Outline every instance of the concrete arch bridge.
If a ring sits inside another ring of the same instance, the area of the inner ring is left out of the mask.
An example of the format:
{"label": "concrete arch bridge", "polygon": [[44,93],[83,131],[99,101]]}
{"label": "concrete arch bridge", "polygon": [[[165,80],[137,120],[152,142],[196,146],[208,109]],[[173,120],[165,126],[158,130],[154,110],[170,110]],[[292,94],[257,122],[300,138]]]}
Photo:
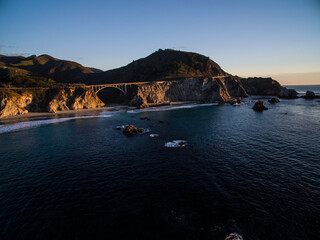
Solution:
{"label": "concrete arch bridge", "polygon": [[[88,85],[85,87],[90,88],[96,93],[97,93],[103,89],[108,88],[115,88],[119,90],[124,94],[126,94],[128,90],[128,86],[129,87],[133,85],[140,85],[152,83],[156,83],[153,81],[151,82],[139,82],[121,83],[104,84],[96,85]],[[165,81],[156,81],[157,83],[161,83]]]}
{"label": "concrete arch bridge", "polygon": [[[166,79],[157,81],[139,82],[118,83],[105,84],[95,85],[88,85],[85,87],[90,88],[96,93],[97,93],[103,89],[108,88],[115,88],[119,90],[124,94],[126,94],[128,90],[128,87],[135,85],[140,85],[154,83],[162,83],[166,81],[175,80],[177,80],[177,78],[172,78],[174,79]],[[224,76],[211,77],[214,78],[221,78],[228,77],[228,75]]]}

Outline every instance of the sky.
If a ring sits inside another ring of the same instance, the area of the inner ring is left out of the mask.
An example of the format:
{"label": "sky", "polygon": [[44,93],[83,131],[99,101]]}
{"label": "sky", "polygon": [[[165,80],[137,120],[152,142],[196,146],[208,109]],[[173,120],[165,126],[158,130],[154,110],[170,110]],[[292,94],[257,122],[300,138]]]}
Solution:
{"label": "sky", "polygon": [[75,61],[85,66],[94,67],[104,70],[108,70],[126,65],[133,61],[147,56],[159,49],[173,49],[200,53],[209,57],[220,65],[226,72],[243,77],[254,76],[276,76],[282,84],[320,84],[320,0],[270,0],[266,1],[256,0],[200,0],[196,1],[182,0],[119,0],[115,1],[101,0],[27,0],[0,0],[0,54],[25,56],[47,54],[57,58]]}

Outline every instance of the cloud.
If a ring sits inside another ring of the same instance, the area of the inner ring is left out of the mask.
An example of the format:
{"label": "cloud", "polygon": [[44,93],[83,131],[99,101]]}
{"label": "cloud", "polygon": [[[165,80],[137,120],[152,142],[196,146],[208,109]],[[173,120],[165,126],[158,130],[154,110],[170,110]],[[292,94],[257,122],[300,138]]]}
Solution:
{"label": "cloud", "polygon": [[82,58],[84,57],[82,57],[69,57],[67,58],[75,61],[84,59]]}
{"label": "cloud", "polygon": [[176,47],[172,47],[172,49],[185,49],[189,47],[186,46],[180,46]]}
{"label": "cloud", "polygon": [[22,56],[26,57],[32,55],[31,53],[25,53],[17,52],[15,53],[6,53],[3,55],[10,56]]}
{"label": "cloud", "polygon": [[9,45],[1,44],[0,45],[0,49],[4,49],[13,48],[17,48],[17,47]]}
{"label": "cloud", "polygon": [[1,55],[2,54],[8,56],[30,56],[31,54],[32,53],[24,52],[20,52],[19,47],[10,45],[2,44],[0,42],[0,51],[2,51]]}

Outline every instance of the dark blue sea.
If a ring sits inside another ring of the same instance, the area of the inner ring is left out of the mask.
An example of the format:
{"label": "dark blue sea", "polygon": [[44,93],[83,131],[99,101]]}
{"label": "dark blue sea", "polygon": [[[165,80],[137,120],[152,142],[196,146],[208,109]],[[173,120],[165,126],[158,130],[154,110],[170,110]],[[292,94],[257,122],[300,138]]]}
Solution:
{"label": "dark blue sea", "polygon": [[[282,99],[277,105],[265,102],[269,110],[262,112],[253,112],[252,107],[258,97],[250,97],[239,106],[224,104],[170,106],[141,110],[106,111],[86,116],[77,114],[59,115],[59,117],[25,118],[23,122],[1,121],[0,130],[0,239],[177,239],[211,239],[224,240],[227,234],[238,232],[245,240],[272,239],[320,239],[320,99],[310,100],[300,99],[288,100]],[[145,133],[130,137],[125,136],[116,126],[130,124],[146,129]],[[165,143],[183,139],[187,144],[179,147],[166,147]],[[308,87],[312,91],[320,90],[319,86]],[[151,120],[140,120],[146,117]],[[151,134],[158,134],[155,138]]]}

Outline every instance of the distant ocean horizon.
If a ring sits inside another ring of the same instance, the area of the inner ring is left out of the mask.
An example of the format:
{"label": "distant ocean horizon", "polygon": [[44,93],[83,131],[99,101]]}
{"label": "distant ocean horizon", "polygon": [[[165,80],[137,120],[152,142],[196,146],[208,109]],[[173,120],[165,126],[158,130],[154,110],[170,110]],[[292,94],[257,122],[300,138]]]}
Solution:
{"label": "distant ocean horizon", "polygon": [[313,91],[316,95],[320,95],[320,84],[318,85],[281,85],[289,89],[294,89],[298,92],[299,96],[303,95],[307,92],[305,91]]}

